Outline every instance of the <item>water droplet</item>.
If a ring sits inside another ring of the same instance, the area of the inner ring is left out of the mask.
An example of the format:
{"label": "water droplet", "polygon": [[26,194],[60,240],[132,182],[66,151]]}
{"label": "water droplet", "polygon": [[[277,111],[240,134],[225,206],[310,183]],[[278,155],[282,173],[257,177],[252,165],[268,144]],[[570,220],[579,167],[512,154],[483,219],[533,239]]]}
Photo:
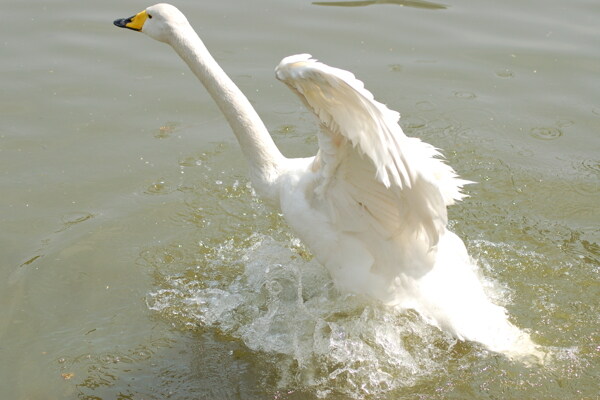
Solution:
{"label": "water droplet", "polygon": [[278,133],[284,134],[295,133],[296,129],[297,128],[293,125],[283,125],[278,128]]}
{"label": "water droplet", "polygon": [[169,186],[163,181],[159,181],[159,182],[152,183],[152,184],[148,186],[144,193],[153,195],[166,194],[170,192],[171,190]]}

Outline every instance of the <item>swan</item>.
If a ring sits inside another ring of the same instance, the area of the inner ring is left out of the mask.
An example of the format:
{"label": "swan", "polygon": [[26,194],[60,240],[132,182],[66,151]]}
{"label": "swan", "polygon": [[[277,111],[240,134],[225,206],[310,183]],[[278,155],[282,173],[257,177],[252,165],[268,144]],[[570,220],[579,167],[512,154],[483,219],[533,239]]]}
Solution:
{"label": "swan", "polygon": [[248,162],[250,179],[257,193],[269,203],[279,208],[290,227],[310,249],[318,261],[326,267],[340,291],[365,295],[394,307],[414,309],[428,322],[463,340],[478,341],[491,350],[511,355],[534,354],[537,350],[529,335],[512,324],[505,309],[491,301],[484,289],[462,240],[447,228],[447,207],[464,198],[462,187],[469,182],[458,177],[454,170],[445,163],[437,149],[417,138],[406,136],[399,125],[399,114],[378,101],[352,73],[323,64],[305,53],[284,58],[275,69],[276,78],[286,84],[317,117],[321,128],[318,134],[319,150],[314,157],[289,159],[279,151],[265,126],[245,96],[215,61],[184,15],[173,5],[156,4],[131,17],[114,20],[116,26],[142,32],[156,40],[169,44],[187,64],[213,98],[231,127]]}

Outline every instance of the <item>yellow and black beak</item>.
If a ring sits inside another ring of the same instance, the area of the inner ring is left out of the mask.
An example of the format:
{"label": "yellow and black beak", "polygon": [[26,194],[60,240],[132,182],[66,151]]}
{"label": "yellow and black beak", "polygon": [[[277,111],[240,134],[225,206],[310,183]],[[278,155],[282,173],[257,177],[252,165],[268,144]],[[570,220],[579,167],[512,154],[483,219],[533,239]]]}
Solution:
{"label": "yellow and black beak", "polygon": [[145,10],[129,18],[124,18],[115,20],[114,23],[115,26],[123,28],[126,28],[137,31],[141,31],[144,24],[148,17],[148,15]]}

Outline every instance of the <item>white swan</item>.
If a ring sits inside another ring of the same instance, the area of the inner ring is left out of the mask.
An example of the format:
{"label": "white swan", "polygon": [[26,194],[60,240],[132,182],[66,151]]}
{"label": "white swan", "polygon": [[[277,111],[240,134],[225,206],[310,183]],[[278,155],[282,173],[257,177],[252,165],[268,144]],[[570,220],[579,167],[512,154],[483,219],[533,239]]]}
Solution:
{"label": "white swan", "polygon": [[373,99],[373,95],[349,72],[322,64],[305,54],[286,57],[276,69],[276,77],[291,88],[320,120],[319,151],[315,157],[289,160],[280,153],[263,123],[247,99],[214,60],[183,14],[170,4],[156,4],[130,18],[113,21],[116,26],[140,31],[157,40],[171,45],[204,85],[227,119],[249,163],[250,177],[256,190],[263,198],[280,207],[288,223],[330,273],[339,289],[365,294],[388,304],[417,310],[425,319],[462,339],[479,341],[493,350],[513,354],[528,354],[537,351],[528,336],[509,322],[504,308],[494,305],[486,296],[462,241],[447,229],[447,206],[462,198],[461,187],[468,182],[458,178],[454,171],[440,159],[436,149],[418,139],[405,136],[398,124],[399,114]]}

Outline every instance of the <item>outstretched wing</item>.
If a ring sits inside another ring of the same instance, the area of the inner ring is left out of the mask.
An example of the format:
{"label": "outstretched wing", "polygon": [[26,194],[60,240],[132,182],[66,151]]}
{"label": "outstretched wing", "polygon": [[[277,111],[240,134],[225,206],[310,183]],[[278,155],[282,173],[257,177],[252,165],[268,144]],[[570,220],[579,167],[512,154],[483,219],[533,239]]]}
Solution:
{"label": "outstretched wing", "polygon": [[319,138],[320,149],[312,168],[321,176],[315,194],[323,197],[330,207],[328,211],[337,226],[347,231],[376,230],[380,239],[392,239],[400,235],[417,235],[428,249],[436,245],[439,237],[447,222],[446,206],[463,197],[459,190],[466,181],[459,180],[452,169],[438,158],[441,154],[433,147],[417,139],[405,136],[398,124],[399,114],[376,101],[373,96],[353,74],[347,71],[331,67],[312,59],[310,55],[304,54],[284,58],[276,69],[276,76],[298,94],[305,104],[319,119],[322,129]]}

